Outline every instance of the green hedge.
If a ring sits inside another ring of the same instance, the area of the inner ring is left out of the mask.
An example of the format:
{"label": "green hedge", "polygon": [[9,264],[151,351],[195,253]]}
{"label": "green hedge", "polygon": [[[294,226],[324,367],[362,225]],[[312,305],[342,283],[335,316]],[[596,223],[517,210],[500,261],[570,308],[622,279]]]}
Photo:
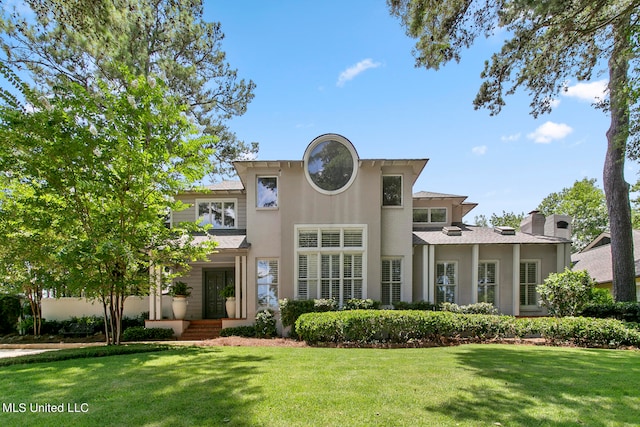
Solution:
{"label": "green hedge", "polygon": [[355,343],[364,344],[381,342],[398,343],[408,343],[412,341],[442,342],[448,339],[468,338],[474,340],[515,337],[520,338],[539,336],[553,344],[569,343],[589,347],[615,347],[627,345],[639,346],[640,342],[640,331],[614,319],[569,318],[527,318],[517,319],[512,316],[503,316],[478,314],[461,314],[449,312],[387,310],[359,310],[321,313],[309,313],[301,315],[296,322],[295,328],[298,336],[309,343]]}
{"label": "green hedge", "polygon": [[174,333],[172,329],[164,328],[147,328],[140,326],[134,326],[126,329],[122,334],[122,341],[140,341],[161,340],[165,340],[173,338]]}

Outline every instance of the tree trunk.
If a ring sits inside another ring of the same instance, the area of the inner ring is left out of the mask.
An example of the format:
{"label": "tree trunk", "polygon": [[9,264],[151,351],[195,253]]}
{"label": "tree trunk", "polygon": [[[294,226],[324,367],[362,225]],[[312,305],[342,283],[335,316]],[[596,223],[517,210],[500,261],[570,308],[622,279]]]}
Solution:
{"label": "tree trunk", "polygon": [[616,301],[636,301],[635,271],[630,203],[629,198],[629,186],[624,177],[624,169],[626,153],[626,145],[629,132],[629,103],[626,91],[628,84],[627,74],[629,65],[628,52],[629,46],[628,35],[624,29],[628,28],[623,20],[614,23],[614,48],[609,61],[609,89],[611,124],[606,134],[608,143],[603,174],[603,180],[610,223],[612,268],[613,278],[613,294]]}

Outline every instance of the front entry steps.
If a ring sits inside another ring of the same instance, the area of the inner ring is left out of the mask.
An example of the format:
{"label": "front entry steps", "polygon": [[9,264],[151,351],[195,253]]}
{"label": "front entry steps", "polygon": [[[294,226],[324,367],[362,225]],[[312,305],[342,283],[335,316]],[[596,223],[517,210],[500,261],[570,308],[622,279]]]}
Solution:
{"label": "front entry steps", "polygon": [[203,319],[201,320],[190,320],[189,326],[178,339],[182,341],[202,340],[218,338],[220,336],[220,332],[222,328],[222,319]]}

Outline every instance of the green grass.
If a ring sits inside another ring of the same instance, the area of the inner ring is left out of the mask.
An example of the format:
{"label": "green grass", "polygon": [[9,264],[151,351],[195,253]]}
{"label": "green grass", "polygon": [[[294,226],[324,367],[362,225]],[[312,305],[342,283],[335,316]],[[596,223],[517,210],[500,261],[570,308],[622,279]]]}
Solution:
{"label": "green grass", "polygon": [[5,366],[23,364],[50,362],[75,359],[101,357],[130,354],[165,351],[173,348],[168,345],[152,344],[124,344],[116,346],[92,346],[77,348],[63,349],[34,354],[0,359],[0,366]]}
{"label": "green grass", "polygon": [[[0,403],[27,404],[25,413],[0,412],[0,424],[13,426],[58,425],[214,426],[219,425],[242,426],[372,426],[492,426],[499,422],[502,426],[628,426],[640,424],[640,352],[631,351],[497,345],[466,345],[454,347],[415,349],[356,349],[249,347],[179,348],[167,351],[0,367]],[[56,405],[69,403],[77,408],[85,402],[88,413],[30,413],[30,403]]]}

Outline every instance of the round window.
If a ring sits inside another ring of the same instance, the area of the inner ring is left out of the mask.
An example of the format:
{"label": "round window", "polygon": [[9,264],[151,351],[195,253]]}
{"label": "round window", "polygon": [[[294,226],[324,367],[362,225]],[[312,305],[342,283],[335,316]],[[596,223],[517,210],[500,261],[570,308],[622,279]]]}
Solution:
{"label": "round window", "polygon": [[355,178],[357,167],[357,155],[353,146],[346,138],[336,135],[324,135],[317,138],[310,144],[305,153],[305,173],[309,181],[317,190],[326,194],[334,194],[345,190],[352,183]]}

